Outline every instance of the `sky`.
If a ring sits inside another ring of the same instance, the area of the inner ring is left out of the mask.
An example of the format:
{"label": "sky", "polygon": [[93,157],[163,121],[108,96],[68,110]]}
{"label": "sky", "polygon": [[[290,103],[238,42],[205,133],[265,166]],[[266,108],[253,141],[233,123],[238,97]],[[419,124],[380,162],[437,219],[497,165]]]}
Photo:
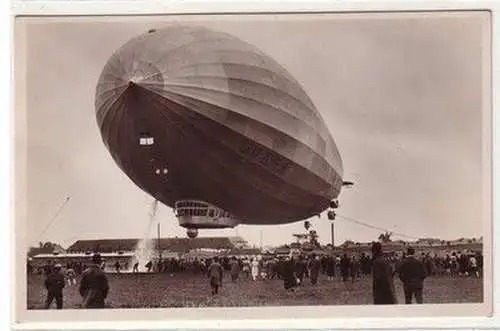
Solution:
{"label": "sky", "polygon": [[[233,17],[207,16],[69,19],[33,19],[27,22],[27,44],[28,216],[28,245],[44,241],[56,242],[66,247],[78,239],[114,238],[142,238],[149,232],[149,213],[153,199],[133,184],[114,162],[102,142],[95,118],[94,96],[96,84],[103,66],[114,51],[129,39],[150,29],[181,23],[203,26],[232,34],[256,46],[283,65],[302,85],[323,117],[339,149],[344,164],[344,180],[354,181],[355,185],[342,190],[338,214],[375,227],[395,232],[394,239],[430,237],[450,240],[462,237],[476,237],[484,235],[482,216],[484,200],[490,198],[484,194],[483,73],[485,16],[478,13],[446,14],[373,14]],[[304,233],[303,221],[284,225],[251,226],[241,225],[234,229],[218,230],[200,230],[200,236],[241,236],[251,244],[276,245],[293,242],[292,233]],[[335,243],[340,244],[346,240],[359,242],[376,240],[381,231],[338,217],[335,223]],[[161,225],[161,236],[185,237],[185,229],[180,227],[170,208],[161,205],[155,218]],[[330,243],[330,223],[325,215],[310,219],[322,243]]]}

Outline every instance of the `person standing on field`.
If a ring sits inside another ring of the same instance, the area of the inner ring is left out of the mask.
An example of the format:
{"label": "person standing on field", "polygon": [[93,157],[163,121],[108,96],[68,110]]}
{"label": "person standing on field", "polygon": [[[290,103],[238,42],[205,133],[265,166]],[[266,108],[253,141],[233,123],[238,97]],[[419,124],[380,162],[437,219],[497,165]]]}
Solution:
{"label": "person standing on field", "polygon": [[105,304],[105,300],[109,291],[109,287],[108,280],[104,272],[100,267],[102,260],[100,254],[94,254],[93,259],[93,264],[88,267],[83,273],[79,288],[79,292],[83,299],[83,306],[86,308],[104,308]]}
{"label": "person standing on field", "polygon": [[254,281],[258,279],[257,278],[259,274],[259,263],[255,257],[251,263],[251,272],[252,278]]}
{"label": "person standing on field", "polygon": [[391,266],[383,255],[382,246],[379,242],[372,243],[372,256],[373,254],[372,273],[373,281],[372,285],[374,305],[389,304],[395,304],[397,303],[394,286],[393,277],[393,271]]}
{"label": "person standing on field", "polygon": [[426,273],[425,266],[423,262],[414,257],[415,252],[414,248],[409,247],[407,251],[407,256],[400,266],[399,269],[399,277],[403,283],[404,292],[405,296],[405,304],[412,304],[412,297],[415,296],[416,301],[419,305],[423,303],[423,282],[426,277]]}
{"label": "person standing on field", "polygon": [[326,264],[326,271],[328,278],[328,280],[334,280],[335,276],[335,272],[336,266],[335,259],[333,255],[329,255],[331,256],[328,256]]}
{"label": "person standing on field", "polygon": [[49,309],[55,298],[57,309],[62,309],[63,305],[63,290],[65,286],[65,275],[61,272],[62,267],[60,264],[56,264],[49,275],[47,277],[44,284],[47,290],[47,298],[45,304],[45,309]]}
{"label": "person standing on field", "polygon": [[222,266],[219,262],[219,258],[215,257],[213,261],[210,265],[208,269],[208,275],[210,283],[210,285],[212,289],[212,295],[218,294],[219,290],[220,287],[222,283],[223,273],[223,268]]}
{"label": "person standing on field", "polygon": [[66,270],[65,274],[68,284],[69,287],[73,286],[71,285],[76,285],[77,281],[76,280],[76,274],[74,270],[74,269],[71,268]]}
{"label": "person standing on field", "polygon": [[238,279],[240,268],[239,262],[236,257],[233,257],[230,263],[230,267],[231,277],[232,282],[236,282]]}
{"label": "person standing on field", "polygon": [[309,268],[310,280],[312,285],[316,285],[318,279],[319,273],[321,266],[321,262],[319,256],[315,256],[315,254],[313,254],[309,264]]}
{"label": "person standing on field", "polygon": [[297,285],[297,280],[295,262],[293,256],[288,256],[285,261],[283,265],[283,274],[284,286],[285,290],[289,290],[293,291],[294,289]]}

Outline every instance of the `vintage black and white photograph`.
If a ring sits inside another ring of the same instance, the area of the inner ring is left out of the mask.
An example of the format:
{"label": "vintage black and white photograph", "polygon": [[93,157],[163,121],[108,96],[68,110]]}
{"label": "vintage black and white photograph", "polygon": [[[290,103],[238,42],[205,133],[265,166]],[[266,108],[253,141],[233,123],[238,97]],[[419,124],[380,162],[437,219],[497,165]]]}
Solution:
{"label": "vintage black and white photograph", "polygon": [[227,15],[177,15],[121,17],[29,17],[16,19],[16,86],[22,85],[22,107],[16,110],[17,200],[16,235],[21,304],[27,311],[160,308],[344,306],[403,306],[410,310],[452,304],[485,304],[491,290],[491,244],[490,13],[489,12],[417,12]]}

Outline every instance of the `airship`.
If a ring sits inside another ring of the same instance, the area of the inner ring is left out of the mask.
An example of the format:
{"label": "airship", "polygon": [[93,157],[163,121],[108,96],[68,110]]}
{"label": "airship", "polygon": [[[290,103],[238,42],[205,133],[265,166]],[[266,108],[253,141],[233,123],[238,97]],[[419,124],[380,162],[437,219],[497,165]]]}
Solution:
{"label": "airship", "polygon": [[159,29],[152,29],[129,40],[113,53],[105,65],[98,80],[95,96],[95,107],[97,123],[104,144],[119,168],[141,189],[174,211],[180,226],[186,228],[188,237],[196,237],[199,229],[231,228],[241,224],[261,225],[293,223],[319,215],[336,203],[343,184],[343,165],[338,149],[320,113],[297,80],[280,64],[255,46],[232,35],[202,27],[176,25]]}

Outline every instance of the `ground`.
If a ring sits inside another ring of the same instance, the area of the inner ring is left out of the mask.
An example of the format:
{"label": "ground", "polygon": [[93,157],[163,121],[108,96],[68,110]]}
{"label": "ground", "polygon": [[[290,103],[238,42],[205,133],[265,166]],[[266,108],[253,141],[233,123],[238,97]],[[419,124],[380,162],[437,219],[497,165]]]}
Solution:
{"label": "ground", "polygon": [[[312,286],[306,278],[303,285],[295,292],[288,292],[284,290],[282,281],[276,280],[254,281],[241,278],[238,283],[231,283],[229,279],[225,278],[221,292],[214,298],[210,293],[210,286],[207,278],[201,276],[160,274],[108,274],[110,290],[106,305],[111,308],[143,308],[166,307],[255,306],[312,305],[359,305],[372,304],[371,280],[370,276],[365,276],[354,283],[345,284],[338,280],[329,281],[321,274],[318,285]],[[424,303],[479,303],[483,301],[483,279],[468,277],[434,276],[426,279],[424,290]],[[43,276],[31,274],[28,278],[28,309],[43,309],[46,292],[43,286]],[[64,288],[64,309],[80,308],[81,298],[78,293],[78,285]],[[397,278],[395,282],[399,303],[404,303],[403,291],[401,283]]]}

